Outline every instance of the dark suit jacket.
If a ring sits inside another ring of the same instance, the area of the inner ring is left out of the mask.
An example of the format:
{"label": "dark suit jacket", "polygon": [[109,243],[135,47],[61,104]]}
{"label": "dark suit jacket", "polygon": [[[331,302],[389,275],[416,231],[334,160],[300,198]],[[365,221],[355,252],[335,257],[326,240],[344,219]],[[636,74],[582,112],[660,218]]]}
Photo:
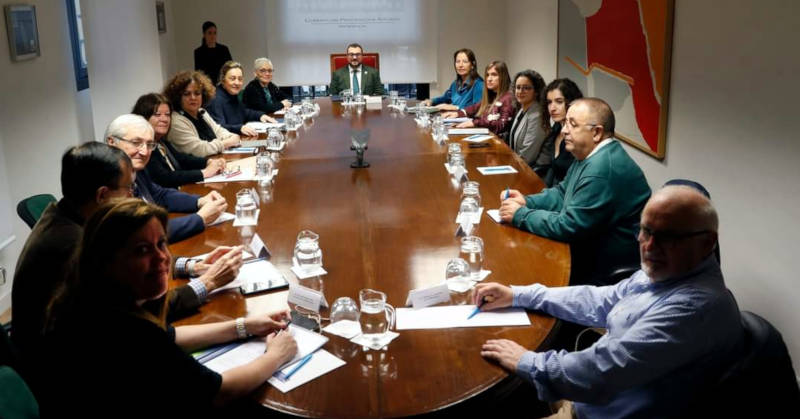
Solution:
{"label": "dark suit jacket", "polygon": [[206,109],[215,121],[230,132],[241,134],[241,129],[244,124],[250,121],[259,121],[264,112],[253,110],[245,107],[239,100],[238,96],[229,94],[222,86],[218,86],[216,95],[209,104]]}
{"label": "dark suit jacket", "polygon": [[[362,64],[360,93],[364,95],[385,95],[386,93],[380,79],[379,73],[377,69]],[[346,65],[332,73],[329,89],[331,95],[338,95],[343,90],[351,88],[351,83],[350,66]]]}
{"label": "dark suit jacket", "polygon": [[136,172],[136,187],[135,196],[140,197],[149,202],[162,206],[170,212],[193,213],[182,217],[171,218],[168,223],[167,230],[168,242],[174,243],[195,235],[203,231],[205,227],[202,218],[196,214],[198,196],[182,192],[172,188],[164,188],[153,182],[146,170]]}
{"label": "dark suit jacket", "polygon": [[[151,154],[150,160],[146,168],[148,174],[154,182],[161,186],[176,188],[182,185],[199,182],[203,181],[204,177],[201,170],[205,168],[207,164],[207,159],[180,152],[176,151],[171,143],[161,140],[165,147],[166,157],[161,153],[159,149],[154,150]],[[175,170],[172,170],[167,162],[167,159],[171,163]]]}
{"label": "dark suit jacket", "polygon": [[257,79],[253,79],[245,88],[243,93],[242,100],[243,104],[249,109],[270,114],[283,108],[281,101],[289,99],[274,83],[270,82],[267,87],[270,93],[272,99],[272,103],[267,103],[262,87]]}

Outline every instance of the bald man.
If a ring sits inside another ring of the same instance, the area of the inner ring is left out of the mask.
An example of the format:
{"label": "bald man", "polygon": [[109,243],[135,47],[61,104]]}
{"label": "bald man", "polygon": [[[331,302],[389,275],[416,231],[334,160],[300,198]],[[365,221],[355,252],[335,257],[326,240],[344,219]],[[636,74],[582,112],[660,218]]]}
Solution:
{"label": "bald man", "polygon": [[629,278],[615,285],[602,287],[586,286],[548,288],[539,284],[509,287],[494,283],[477,285],[474,301],[491,301],[483,304],[482,311],[512,306],[541,311],[562,319],[587,326],[607,328],[609,332],[589,348],[578,352],[559,351],[532,352],[509,340],[488,340],[480,353],[533,384],[543,401],[571,400],[577,417],[678,417],[702,390],[718,379],[723,371],[737,356],[743,336],[739,310],[735,300],[725,285],[719,265],[713,253],[717,240],[718,222],[717,213],[709,200],[695,189],[685,186],[667,186],[657,192],[647,203],[642,214],[638,240],[642,269]]}
{"label": "bald man", "polygon": [[569,244],[572,258],[570,284],[607,285],[612,272],[622,267],[636,266],[638,262],[637,245],[634,231],[643,207],[650,195],[650,189],[641,170],[614,138],[615,120],[613,112],[606,102],[596,98],[585,98],[573,101],[569,108],[562,128],[566,150],[572,153],[575,159],[562,182],[537,194],[525,196],[517,190],[510,190],[508,197],[501,193],[500,215],[502,220],[528,232]]}

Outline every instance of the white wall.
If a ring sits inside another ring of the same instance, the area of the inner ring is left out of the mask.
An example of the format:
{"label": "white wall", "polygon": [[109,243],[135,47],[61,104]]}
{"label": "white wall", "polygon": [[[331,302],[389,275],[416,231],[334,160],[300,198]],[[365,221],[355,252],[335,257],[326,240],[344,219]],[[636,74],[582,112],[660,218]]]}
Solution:
{"label": "white wall", "polygon": [[447,90],[455,77],[455,73],[453,65],[453,53],[457,50],[463,48],[469,48],[475,53],[478,64],[478,72],[483,76],[485,66],[492,60],[506,60],[506,1],[464,0],[439,0],[438,77],[439,82],[430,86],[432,98]]}
{"label": "white wall", "polygon": [[[41,56],[31,60],[16,63],[10,60],[4,18],[0,32],[4,38],[0,43],[0,139],[4,155],[12,206],[25,197],[39,193],[48,193],[60,197],[60,156],[68,147],[79,143],[80,134],[75,94],[76,90],[65,1],[26,1],[36,7]],[[15,214],[12,223],[17,240],[0,253],[0,263],[8,269],[8,276],[12,278],[18,256],[30,230]],[[8,308],[10,298],[11,280],[0,289],[0,312]]]}
{"label": "white wall", "polygon": [[86,47],[94,130],[94,139],[101,139],[106,127],[110,121],[118,115],[130,112],[137,98],[144,93],[161,90],[163,84],[160,45],[158,37],[155,4],[153,0],[118,1],[112,2],[100,0],[82,0],[82,5],[84,34],[86,39]]}
{"label": "white wall", "polygon": [[508,1],[505,22],[507,45],[506,57],[511,76],[524,69],[533,69],[541,74],[546,83],[556,78],[558,4],[557,0],[515,1]]}
{"label": "white wall", "polygon": [[[266,26],[266,0],[242,0],[234,2],[221,2],[213,0],[171,0],[171,5],[174,16],[175,38],[175,49],[177,70],[185,70],[194,69],[193,51],[201,45],[203,22],[209,20],[214,22],[218,29],[218,42],[228,47],[234,60],[238,61],[245,67],[245,80],[252,78],[252,63],[257,57],[267,56],[267,38],[269,30]],[[280,71],[280,63],[275,63],[276,71]]]}
{"label": "white wall", "polygon": [[753,311],[768,319],[781,331],[793,358],[796,372],[800,372],[800,329],[796,325],[800,316],[796,310],[800,295],[800,275],[795,264],[799,250],[800,226],[797,221],[800,198],[800,137],[797,125],[797,102],[800,92],[797,76],[800,72],[800,56],[796,52],[800,35],[795,18],[800,15],[800,3],[789,0],[773,0],[756,4],[745,0],[728,1],[722,8],[716,2],[676,1],[666,159],[662,163],[628,147],[628,151],[646,173],[651,186],[658,187],[670,178],[683,177],[699,181],[709,189],[721,218],[720,241],[723,271],[728,285],[738,300],[741,309]]}

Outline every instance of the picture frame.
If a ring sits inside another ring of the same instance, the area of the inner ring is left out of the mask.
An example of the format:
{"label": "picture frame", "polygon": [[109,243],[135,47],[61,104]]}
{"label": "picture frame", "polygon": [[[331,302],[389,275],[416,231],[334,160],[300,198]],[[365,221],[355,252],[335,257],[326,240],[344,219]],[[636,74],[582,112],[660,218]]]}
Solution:
{"label": "picture frame", "polygon": [[163,1],[156,1],[156,11],[158,31],[160,33],[167,33],[166,18],[165,9],[165,5]]}
{"label": "picture frame", "polygon": [[587,97],[598,97],[606,101],[614,111],[616,120],[615,137],[659,160],[666,158],[666,133],[669,100],[674,0],[649,0],[645,2],[606,0],[599,2],[581,2],[573,0],[558,0],[558,52],[557,71],[558,77],[572,79]]}
{"label": "picture frame", "polygon": [[16,62],[33,59],[40,56],[40,49],[35,6],[31,5],[12,4],[4,6],[9,47],[11,60]]}

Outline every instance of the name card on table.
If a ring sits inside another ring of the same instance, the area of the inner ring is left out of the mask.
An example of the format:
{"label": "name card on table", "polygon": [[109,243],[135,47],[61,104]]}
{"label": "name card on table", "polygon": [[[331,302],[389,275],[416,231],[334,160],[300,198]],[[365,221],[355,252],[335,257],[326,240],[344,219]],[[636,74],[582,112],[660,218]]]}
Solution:
{"label": "name card on table", "polygon": [[270,257],[271,253],[265,244],[262,240],[257,233],[254,234],[250,244],[250,250],[252,254],[259,258],[265,258]]}
{"label": "name card on table", "polygon": [[462,237],[470,235],[475,225],[466,217],[462,217],[458,227],[457,228],[455,234],[456,237]]}
{"label": "name card on table", "polygon": [[442,283],[428,288],[423,288],[412,290],[410,291],[406,301],[406,305],[410,305],[416,308],[422,308],[444,302],[450,302],[450,294],[446,283]]}
{"label": "name card on table", "polygon": [[321,292],[300,285],[292,284],[290,286],[287,301],[288,302],[312,311],[315,312],[319,312],[321,306],[324,298]]}
{"label": "name card on table", "polygon": [[451,172],[454,178],[460,182],[462,182],[468,180],[467,175],[467,171],[464,167],[458,166]]}

